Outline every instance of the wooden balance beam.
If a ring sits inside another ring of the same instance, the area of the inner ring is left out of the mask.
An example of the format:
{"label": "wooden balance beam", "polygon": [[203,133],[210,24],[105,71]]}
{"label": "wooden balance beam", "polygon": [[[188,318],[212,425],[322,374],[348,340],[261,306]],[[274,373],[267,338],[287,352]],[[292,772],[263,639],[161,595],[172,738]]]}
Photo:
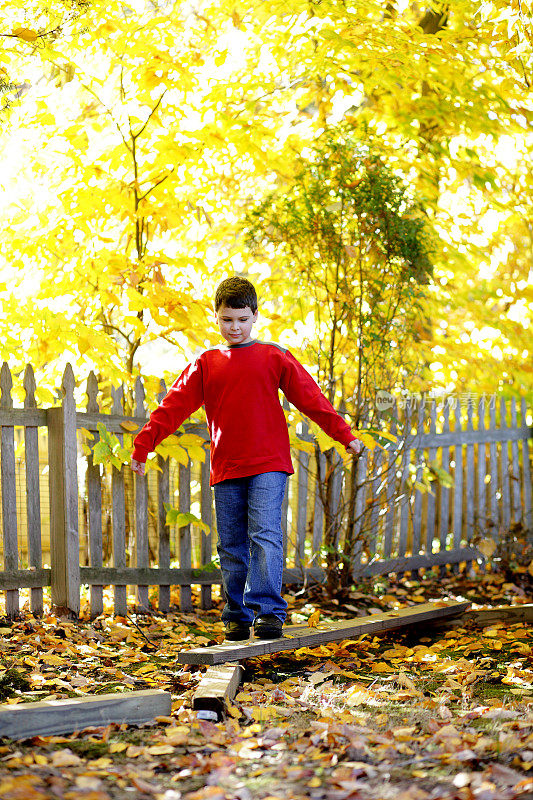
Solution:
{"label": "wooden balance beam", "polygon": [[[434,621],[460,615],[466,610],[469,603],[427,603],[350,620],[322,624],[319,629],[306,626],[285,626],[283,637],[270,640],[252,639],[242,642],[225,642],[215,646],[199,648],[178,652],[177,661],[184,664],[203,664],[214,665],[287,650],[294,650],[304,647],[314,647],[330,642],[357,637],[365,633],[376,634],[381,632]],[[422,627],[420,635],[425,635]]]}
{"label": "wooden balance beam", "polygon": [[105,726],[111,723],[138,724],[149,721],[159,716],[169,716],[171,712],[171,694],[162,690],[145,690],[122,693],[112,693],[86,697],[80,697],[10,705],[6,704],[0,705],[0,737],[8,737],[14,739],[24,739],[39,735],[46,736],[72,732],[94,726]]}
{"label": "wooden balance beam", "polygon": [[200,713],[212,713],[214,718],[223,719],[226,701],[233,700],[242,679],[243,667],[230,662],[263,654],[316,646],[329,642],[347,639],[366,633],[373,634],[427,622],[431,624],[463,615],[469,603],[429,603],[392,612],[384,612],[357,619],[333,623],[324,623],[320,630],[303,626],[285,626],[285,637],[271,640],[252,639],[241,643],[227,642],[219,645],[180,652],[178,658],[179,663],[210,664],[193,697],[193,709]]}

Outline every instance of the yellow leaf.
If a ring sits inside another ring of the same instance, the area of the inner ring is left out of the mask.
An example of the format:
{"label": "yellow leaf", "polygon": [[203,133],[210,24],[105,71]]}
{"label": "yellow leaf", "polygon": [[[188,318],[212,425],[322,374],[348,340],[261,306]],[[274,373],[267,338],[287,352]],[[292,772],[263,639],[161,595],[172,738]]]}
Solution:
{"label": "yellow leaf", "polygon": [[256,722],[265,721],[269,719],[278,715],[276,709],[270,706],[258,707],[260,706],[255,706],[250,709],[253,718]]}
{"label": "yellow leaf", "polygon": [[239,708],[235,705],[234,704],[226,703],[226,709],[229,715],[234,718],[236,719],[240,718],[241,714],[241,712]]}
{"label": "yellow leaf", "polygon": [[395,671],[389,665],[384,662],[377,662],[372,665],[371,671],[374,673],[389,673]]}
{"label": "yellow leaf", "polygon": [[159,755],[174,754],[174,746],[167,744],[163,744],[161,745],[157,745],[151,746],[147,748],[148,752],[153,755]]}
{"label": "yellow leaf", "polygon": [[307,623],[308,627],[317,627],[318,622],[320,617],[320,610],[316,610],[316,611],[312,613],[308,619]]}
{"label": "yellow leaf", "polygon": [[496,542],[492,539],[485,539],[477,544],[477,548],[486,558],[490,558],[493,554],[496,548]]}
{"label": "yellow leaf", "polygon": [[24,27],[20,27],[13,30],[12,33],[15,37],[19,38],[25,41],[34,41],[38,38],[38,34],[36,32]]}
{"label": "yellow leaf", "polygon": [[109,745],[109,752],[112,753],[122,752],[128,748],[128,743],[122,742],[114,742]]}
{"label": "yellow leaf", "polygon": [[138,430],[139,426],[135,423],[131,421],[120,422],[120,427],[127,431],[134,431]]}

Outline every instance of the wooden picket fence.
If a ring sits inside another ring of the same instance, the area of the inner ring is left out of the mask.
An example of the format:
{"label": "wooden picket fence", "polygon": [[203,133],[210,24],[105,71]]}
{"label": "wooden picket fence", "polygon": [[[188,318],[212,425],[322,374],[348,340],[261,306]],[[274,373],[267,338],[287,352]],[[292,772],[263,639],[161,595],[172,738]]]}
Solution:
{"label": "wooden picket fence", "polygon": [[[52,604],[73,616],[80,615],[80,586],[90,585],[91,616],[103,613],[103,587],[113,585],[115,614],[128,613],[128,587],[136,587],[136,609],[150,610],[150,587],[157,587],[157,606],[162,613],[170,608],[171,587],[178,586],[181,611],[193,609],[193,586],[199,587],[199,603],[204,609],[212,606],[211,586],[221,583],[220,571],[213,567],[216,531],[209,477],[209,451],[203,463],[189,460],[186,465],[158,457],[159,471],[146,477],[133,476],[127,469],[101,469],[80,448],[85,431],[96,432],[100,422],[121,441],[133,427],[141,428],[147,417],[142,381],[136,381],[134,415],[124,414],[122,389],[113,391],[111,413],[100,411],[99,388],[94,375],[89,377],[85,410],[76,410],[74,373],[68,364],[63,377],[61,405],[50,408],[37,408],[33,370],[28,365],[24,377],[24,408],[13,408],[11,372],[5,363],[0,374],[0,401],[3,570],[0,574],[0,589],[5,592],[5,613],[12,618],[20,611],[20,589],[30,589],[30,607],[35,614],[43,611],[43,589],[50,586]],[[418,575],[421,569],[469,566],[484,560],[475,543],[489,538],[498,543],[514,524],[532,537],[531,464],[530,446],[533,430],[527,423],[528,407],[523,398],[518,406],[512,398],[509,425],[507,403],[492,397],[478,400],[476,430],[473,423],[473,401],[456,402],[452,430],[449,398],[438,415],[436,400],[419,400],[415,409],[394,404],[392,418],[376,413],[372,424],[397,435],[398,441],[364,454],[357,460],[355,505],[348,502],[350,476],[337,457],[335,488],[330,501],[342,531],[351,517],[357,543],[353,561],[353,578],[390,573]],[[317,475],[314,455],[299,449],[293,451],[296,473],[289,480],[282,511],[285,557],[284,583],[324,579],[323,541],[325,516],[318,485],[324,466]],[[167,523],[165,506],[177,497],[179,512],[193,511],[209,529],[208,533],[191,523],[173,531]],[[424,458],[452,475],[452,488],[433,480],[430,493],[421,490]],[[188,423],[184,428],[208,441],[206,424]],[[302,441],[313,442],[305,423],[298,436]],[[47,465],[38,452],[46,441]],[[49,521],[49,543],[42,539]],[[49,551],[49,565],[42,561]]]}

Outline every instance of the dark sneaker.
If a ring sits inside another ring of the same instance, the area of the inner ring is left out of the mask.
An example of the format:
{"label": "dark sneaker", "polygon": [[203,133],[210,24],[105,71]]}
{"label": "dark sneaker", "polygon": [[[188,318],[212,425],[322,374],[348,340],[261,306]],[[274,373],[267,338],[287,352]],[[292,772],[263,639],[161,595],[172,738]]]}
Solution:
{"label": "dark sneaker", "polygon": [[283,623],[278,617],[273,614],[264,614],[257,616],[254,622],[254,633],[256,638],[263,639],[274,639],[282,637],[282,633]]}
{"label": "dark sneaker", "polygon": [[250,627],[242,622],[231,621],[226,623],[225,624],[225,640],[230,641],[237,641],[248,640],[250,637]]}

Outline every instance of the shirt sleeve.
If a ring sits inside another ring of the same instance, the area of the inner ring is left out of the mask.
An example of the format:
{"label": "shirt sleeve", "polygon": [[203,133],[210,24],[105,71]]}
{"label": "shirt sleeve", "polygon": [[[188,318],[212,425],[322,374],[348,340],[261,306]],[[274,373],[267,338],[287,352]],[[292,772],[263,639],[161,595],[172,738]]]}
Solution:
{"label": "shirt sleeve", "polygon": [[302,365],[290,352],[286,351],[284,365],[280,382],[280,386],[288,401],[321,427],[330,437],[346,446],[352,441],[356,439],[349,426],[324,395],[316,382]]}
{"label": "shirt sleeve", "polygon": [[145,463],[149,453],[153,451],[162,440],[176,431],[182,423],[186,419],[204,403],[203,391],[202,368],[199,358],[193,363],[189,364],[173,384],[160,404],[152,413],[148,421],[134,439],[133,459]]}

